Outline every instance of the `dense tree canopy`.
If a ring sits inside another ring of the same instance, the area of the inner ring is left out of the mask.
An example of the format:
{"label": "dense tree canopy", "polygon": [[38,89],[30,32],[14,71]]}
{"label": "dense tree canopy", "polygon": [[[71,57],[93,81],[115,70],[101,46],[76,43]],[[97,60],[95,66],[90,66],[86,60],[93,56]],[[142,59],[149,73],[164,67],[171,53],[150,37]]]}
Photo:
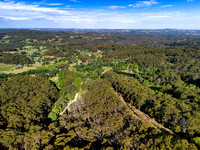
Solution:
{"label": "dense tree canopy", "polygon": [[121,99],[108,82],[103,80],[99,80],[90,85],[89,91],[82,96],[81,97],[78,102],[75,103],[69,113],[64,115],[59,118],[61,130],[57,135],[54,144],[55,148],[58,149],[82,148],[87,149],[177,149],[181,148],[186,149],[197,149],[193,144],[189,144],[186,140],[182,140],[160,130],[151,123],[147,121],[142,120],[136,115],[132,111],[125,102]]}
{"label": "dense tree canopy", "polygon": [[[177,149],[194,150],[200,147],[200,75],[199,71],[200,67],[200,41],[199,36],[193,33],[199,33],[199,31],[153,30],[112,30],[101,30],[97,32],[88,32],[89,30],[84,30],[80,32],[62,31],[50,31],[16,30],[8,29],[10,30],[0,30],[0,149],[122,149]],[[22,68],[24,64],[26,67]]]}
{"label": "dense tree canopy", "polygon": [[2,82],[0,89],[0,101],[1,105],[0,107],[1,125],[0,123],[1,129],[0,141],[5,147],[9,147],[11,149],[15,148],[19,149],[31,147],[38,145],[39,147],[41,138],[39,136],[41,131],[48,125],[48,120],[47,118],[48,114],[51,110],[52,106],[56,99],[57,95],[57,90],[47,79],[37,76],[38,77],[22,76],[16,76]]}

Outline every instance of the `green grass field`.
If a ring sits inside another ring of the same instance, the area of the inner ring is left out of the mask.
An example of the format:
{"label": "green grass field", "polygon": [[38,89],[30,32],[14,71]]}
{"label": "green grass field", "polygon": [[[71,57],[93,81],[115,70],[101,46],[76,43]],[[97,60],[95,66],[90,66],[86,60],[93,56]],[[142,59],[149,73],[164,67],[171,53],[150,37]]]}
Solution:
{"label": "green grass field", "polygon": [[50,80],[56,84],[59,89],[60,89],[59,85],[59,81],[58,76],[54,76],[56,77],[51,77]]}
{"label": "green grass field", "polygon": [[12,71],[8,71],[5,73],[11,73],[16,74],[28,71],[28,70],[32,70],[37,68],[35,67],[30,67],[26,68],[22,69],[24,68],[20,69],[17,69]]}
{"label": "green grass field", "polygon": [[15,65],[9,65],[1,63],[0,64],[0,72],[5,72],[10,71],[16,67]]}

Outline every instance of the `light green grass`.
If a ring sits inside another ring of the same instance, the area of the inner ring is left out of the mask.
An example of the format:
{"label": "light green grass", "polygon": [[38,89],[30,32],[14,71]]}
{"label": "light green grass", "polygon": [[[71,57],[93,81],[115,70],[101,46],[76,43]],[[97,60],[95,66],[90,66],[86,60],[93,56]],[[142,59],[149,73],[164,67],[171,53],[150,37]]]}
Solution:
{"label": "light green grass", "polygon": [[3,72],[10,71],[16,67],[15,65],[9,65],[1,63],[0,64],[0,72]]}
{"label": "light green grass", "polygon": [[113,68],[111,67],[102,67],[103,70],[105,70],[101,73],[103,74],[108,71],[113,70]]}
{"label": "light green grass", "polygon": [[30,49],[34,47],[32,46],[25,46],[22,48],[26,49]]}
{"label": "light green grass", "polygon": [[[32,55],[34,52],[38,52],[38,49],[30,47],[30,48],[25,51],[28,55]],[[18,52],[21,53],[19,52],[23,52],[23,50],[19,50]]]}
{"label": "light green grass", "polygon": [[44,66],[39,66],[35,68],[39,69],[43,70],[41,69],[47,69],[48,66],[46,65]]}
{"label": "light green grass", "polygon": [[27,51],[29,55],[32,55],[33,53],[38,51],[38,49],[32,49]]}
{"label": "light green grass", "polygon": [[59,80],[58,76],[54,76],[56,77],[51,77],[50,80],[56,84],[56,85],[60,90],[59,84]]}
{"label": "light green grass", "polygon": [[67,65],[69,63],[65,62],[58,62],[58,63],[48,66],[48,69],[52,70],[54,68],[60,65],[65,64]]}
{"label": "light green grass", "polygon": [[67,66],[67,62],[58,62],[58,63],[51,65],[37,66],[37,69],[47,69],[51,70],[58,66],[62,64],[66,64]]}
{"label": "light green grass", "polygon": [[48,50],[43,50],[39,53],[42,55],[44,55],[44,53]]}
{"label": "light green grass", "polygon": [[18,69],[11,71],[5,72],[7,73],[11,73],[16,74],[28,71],[29,70],[33,70],[37,68],[34,67],[30,67],[26,68],[22,69],[24,68],[20,69]]}

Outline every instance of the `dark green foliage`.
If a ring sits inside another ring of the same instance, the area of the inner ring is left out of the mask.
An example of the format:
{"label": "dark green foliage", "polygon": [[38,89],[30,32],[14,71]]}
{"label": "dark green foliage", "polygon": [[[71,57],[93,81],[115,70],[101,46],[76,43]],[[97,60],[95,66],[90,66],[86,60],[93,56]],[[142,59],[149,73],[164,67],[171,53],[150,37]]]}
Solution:
{"label": "dark green foliage", "polygon": [[[114,31],[120,33],[91,33],[59,32],[22,30],[0,30],[0,62],[15,64],[29,64],[36,60],[43,63],[47,69],[37,69],[24,72],[17,75],[13,74],[0,74],[0,149],[95,149],[184,149],[188,150],[196,149],[195,145],[188,142],[192,142],[199,146],[200,128],[200,88],[200,64],[199,36],[185,36],[184,33],[190,33],[190,31],[182,31],[160,30],[158,34],[150,30],[132,30],[128,32],[130,34],[121,34],[119,30]],[[70,100],[73,100],[76,93],[79,93],[79,100],[72,104],[67,112],[60,116],[58,115],[64,108]],[[46,77],[58,77],[58,83],[59,95],[57,90]],[[144,115],[138,115],[133,109],[134,109]],[[115,70],[115,72],[109,71],[106,70]],[[53,61],[56,65],[51,65]],[[59,66],[60,62],[65,62]],[[103,75],[102,79],[98,79]],[[27,75],[36,76],[31,77]],[[150,119],[143,119],[146,117]]]}
{"label": "dark green foliage", "polygon": [[193,144],[189,144],[187,140],[181,140],[177,138],[167,134],[158,129],[151,123],[147,121],[141,120],[135,115],[133,113],[128,106],[118,95],[116,91],[112,88],[111,84],[104,80],[98,80],[89,86],[89,91],[77,102],[73,104],[72,108],[69,113],[65,115],[60,117],[60,125],[61,129],[57,135],[54,143],[55,149],[71,149],[75,148],[94,149],[150,149],[178,149],[182,147],[186,149],[197,149]]}
{"label": "dark green foliage", "polygon": [[25,55],[21,54],[17,54],[16,52],[16,54],[6,53],[0,53],[0,61],[1,63],[12,64],[17,64],[15,65],[21,64],[19,65],[29,64],[33,63],[30,58],[29,58]]}
{"label": "dark green foliage", "polygon": [[[111,83],[114,89],[120,93],[121,93],[125,100],[156,119],[157,121],[161,123],[165,126],[178,133],[182,136],[189,137],[191,137],[196,134],[200,134],[199,126],[200,124],[199,119],[200,121],[199,107],[196,107],[200,104],[193,102],[195,101],[188,101],[188,98],[182,100],[180,99],[174,98],[170,95],[161,93],[156,93],[152,90],[146,87],[141,85],[138,81],[132,78],[128,78],[122,75],[119,75],[113,72],[106,72],[103,77],[105,79]],[[183,93],[185,92],[180,92]]]}
{"label": "dark green foliage", "polygon": [[38,143],[41,139],[39,132],[43,130],[48,125],[48,121],[47,116],[50,111],[55,100],[57,96],[57,90],[47,79],[37,76],[38,77],[22,76],[17,76],[9,79],[1,83],[0,92],[0,104],[1,102],[0,111],[1,109],[0,115],[0,119],[4,121],[0,125],[1,129],[0,142],[6,147],[11,149],[15,148],[20,149],[29,147],[32,148],[36,146],[40,147],[40,143]]}

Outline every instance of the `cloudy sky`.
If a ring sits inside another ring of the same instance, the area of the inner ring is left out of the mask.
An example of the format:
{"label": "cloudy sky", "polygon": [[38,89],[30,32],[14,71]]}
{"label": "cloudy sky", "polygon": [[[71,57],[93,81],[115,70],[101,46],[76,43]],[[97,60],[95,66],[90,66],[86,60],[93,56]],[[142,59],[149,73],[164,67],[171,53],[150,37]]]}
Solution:
{"label": "cloudy sky", "polygon": [[200,0],[42,0],[44,1],[34,0],[25,1],[17,0],[0,0],[0,28],[78,28],[119,29],[161,29],[165,28],[188,29],[200,29]]}

